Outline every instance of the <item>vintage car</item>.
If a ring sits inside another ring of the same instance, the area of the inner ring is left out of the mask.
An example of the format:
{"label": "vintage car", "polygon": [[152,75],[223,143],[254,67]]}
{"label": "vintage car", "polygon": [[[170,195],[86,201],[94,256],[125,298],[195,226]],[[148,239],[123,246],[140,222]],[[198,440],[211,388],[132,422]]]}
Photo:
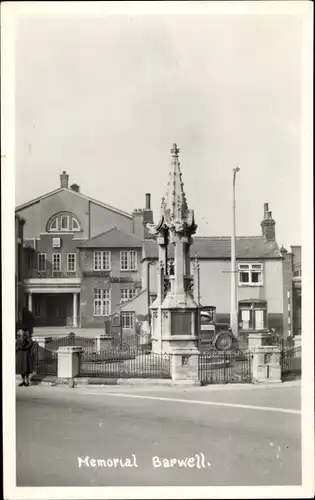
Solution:
{"label": "vintage car", "polygon": [[221,323],[216,323],[216,308],[212,306],[205,307],[202,307],[200,311],[200,324],[199,347],[200,351],[202,352],[206,350],[215,348],[220,351],[224,351],[238,348],[238,344],[236,339],[233,334],[229,324]]}

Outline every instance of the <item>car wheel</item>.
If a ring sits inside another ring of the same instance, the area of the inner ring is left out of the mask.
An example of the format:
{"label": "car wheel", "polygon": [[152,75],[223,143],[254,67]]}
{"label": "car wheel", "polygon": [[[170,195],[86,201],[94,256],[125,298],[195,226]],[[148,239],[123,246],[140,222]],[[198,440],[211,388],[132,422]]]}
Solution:
{"label": "car wheel", "polygon": [[221,351],[226,351],[232,348],[233,341],[230,334],[228,333],[221,333],[216,340],[215,345],[216,349],[220,350]]}

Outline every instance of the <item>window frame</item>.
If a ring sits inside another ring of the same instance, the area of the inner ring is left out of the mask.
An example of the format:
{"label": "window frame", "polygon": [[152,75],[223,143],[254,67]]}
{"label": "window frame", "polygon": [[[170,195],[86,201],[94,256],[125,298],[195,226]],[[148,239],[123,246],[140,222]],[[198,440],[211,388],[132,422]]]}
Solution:
{"label": "window frame", "polygon": [[[59,252],[57,253],[52,253],[52,272],[61,272],[61,253]],[[56,269],[55,267],[54,258],[55,256],[59,256],[59,269]]]}
{"label": "window frame", "polygon": [[[249,286],[251,287],[260,286],[264,286],[264,267],[263,263],[259,262],[252,262],[248,263],[240,262],[238,264],[238,286],[243,287]],[[253,273],[256,273],[261,276],[258,282],[253,281]],[[248,274],[248,281],[241,281],[241,274]]]}
{"label": "window frame", "polygon": [[[59,218],[57,215],[56,218],[55,216],[49,225],[48,231],[51,232],[58,232],[59,230]],[[53,227],[53,224],[56,223],[56,227]]]}
{"label": "window frame", "polygon": [[[128,329],[133,330],[135,326],[135,316],[134,312],[128,311],[123,311],[121,314],[121,327],[124,329]],[[132,319],[129,323],[130,323],[130,327],[125,324],[125,321],[127,318]]]}
{"label": "window frame", "polygon": [[[93,271],[97,272],[98,271],[111,271],[111,251],[106,250],[106,251],[95,250],[93,253]],[[96,262],[96,255],[99,254],[100,254],[100,259],[98,259],[100,262],[100,268],[96,268],[95,264]],[[106,260],[104,257],[106,253],[108,256],[108,260],[107,258],[108,263],[108,267],[106,267],[105,268],[104,263]]]}
{"label": "window frame", "polygon": [[[135,250],[123,250],[125,251],[120,251],[120,270],[121,272],[132,271],[137,271],[138,269],[137,255],[137,251]],[[127,267],[126,268],[122,266],[123,260],[123,256],[125,256],[125,258],[124,259]],[[133,255],[134,257],[134,265],[132,268],[131,264],[132,260],[131,256]]]}
{"label": "window frame", "polygon": [[[76,272],[76,253],[72,252],[71,252],[67,254],[67,272]],[[70,256],[73,256],[73,269],[69,269],[69,260]]]}
{"label": "window frame", "polygon": [[[47,224],[46,229],[48,233],[53,232],[59,232],[63,233],[64,232],[81,232],[81,226],[79,221],[75,215],[70,212],[60,212],[56,215],[52,216],[49,220]],[[66,219],[66,226],[62,228],[62,221]]]}
{"label": "window frame", "polygon": [[[249,300],[245,302],[238,302],[238,318],[240,326],[240,330],[245,331],[243,332],[250,331],[256,331],[258,332],[264,330],[268,327],[268,306],[267,301],[261,302],[253,300]],[[256,329],[256,318],[255,311],[263,311],[263,324],[262,328]],[[244,328],[242,316],[242,311],[248,311],[249,315],[248,328]]]}
{"label": "window frame", "polygon": [[[66,232],[70,231],[69,226],[69,215],[64,215],[60,214],[60,231],[62,232]],[[67,223],[67,224],[65,228],[62,227],[62,223],[63,219],[66,219]]]}
{"label": "window frame", "polygon": [[[105,317],[110,316],[111,312],[111,290],[106,288],[95,288],[93,292],[94,292],[93,307],[93,316],[98,317]],[[99,312],[97,312],[97,307],[99,307]],[[96,296],[99,291],[99,297]],[[107,310],[106,312],[106,308],[107,306]]]}
{"label": "window frame", "polygon": [[[82,230],[80,229],[80,225],[77,219],[73,216],[71,218],[71,229],[74,233],[75,232]],[[74,220],[77,225],[77,226],[75,229],[73,225]]]}
{"label": "window frame", "polygon": [[[137,290],[133,287],[124,287],[120,289],[120,304],[122,304],[129,301],[133,299],[137,296]],[[122,296],[124,292],[128,292],[126,293],[126,297],[124,299]]]}
{"label": "window frame", "polygon": [[[47,268],[47,254],[45,253],[40,253],[38,254],[37,263],[37,271],[40,272],[46,272]],[[44,269],[40,269],[40,257],[43,256],[44,256]]]}

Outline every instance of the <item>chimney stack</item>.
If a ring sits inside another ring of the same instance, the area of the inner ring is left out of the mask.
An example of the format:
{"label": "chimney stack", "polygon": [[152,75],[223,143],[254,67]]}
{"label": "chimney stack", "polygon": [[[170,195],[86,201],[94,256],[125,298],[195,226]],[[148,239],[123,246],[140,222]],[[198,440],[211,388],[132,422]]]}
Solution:
{"label": "chimney stack", "polygon": [[272,211],[269,211],[269,207],[268,203],[264,203],[264,217],[262,223],[261,221],[262,234],[268,242],[269,241],[275,241],[275,224],[276,224],[273,218],[272,217]]}
{"label": "chimney stack", "polygon": [[67,171],[63,171],[60,175],[60,187],[63,188],[68,188],[69,176],[66,172]]}
{"label": "chimney stack", "polygon": [[151,195],[150,193],[146,193],[145,198],[145,209],[147,210],[151,210]]}

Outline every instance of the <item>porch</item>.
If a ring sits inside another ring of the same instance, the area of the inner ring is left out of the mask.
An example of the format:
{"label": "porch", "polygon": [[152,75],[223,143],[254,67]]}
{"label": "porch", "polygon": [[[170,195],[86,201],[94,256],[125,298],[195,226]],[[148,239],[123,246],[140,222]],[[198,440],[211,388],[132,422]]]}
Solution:
{"label": "porch", "polygon": [[34,334],[36,334],[36,330],[38,327],[77,328],[80,323],[80,316],[79,293],[76,291],[72,293],[68,292],[42,293],[38,293],[36,290],[31,292],[29,290],[26,294],[26,305],[29,311],[33,312],[35,323]]}

